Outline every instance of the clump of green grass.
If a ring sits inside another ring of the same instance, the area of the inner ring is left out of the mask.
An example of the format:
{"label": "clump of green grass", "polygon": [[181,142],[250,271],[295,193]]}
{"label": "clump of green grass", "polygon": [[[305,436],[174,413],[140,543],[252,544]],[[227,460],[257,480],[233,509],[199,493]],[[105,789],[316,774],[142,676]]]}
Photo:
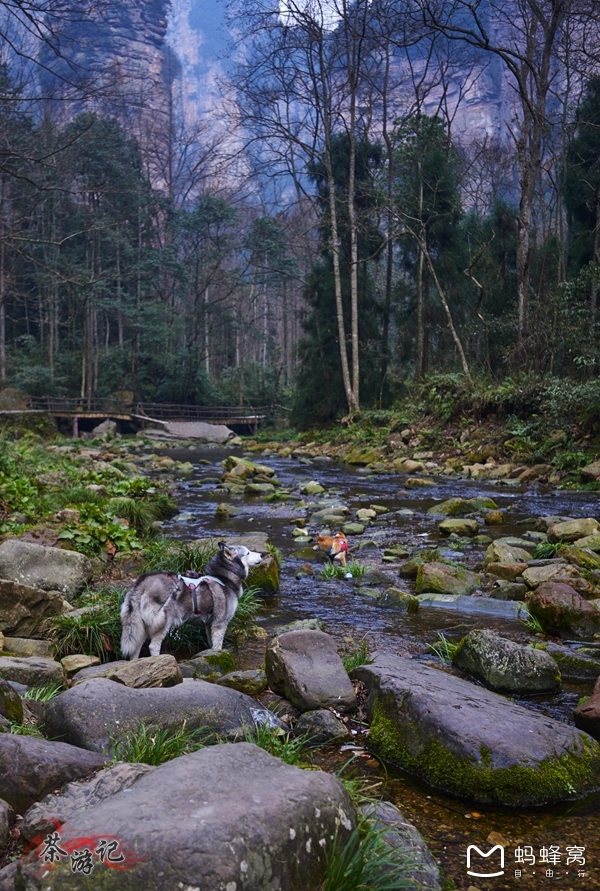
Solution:
{"label": "clump of green grass", "polygon": [[58,680],[57,682],[47,685],[29,688],[26,692],[22,694],[22,698],[27,699],[31,699],[40,702],[45,702],[49,701],[64,691],[66,687],[64,683]]}
{"label": "clump of green grass", "polygon": [[363,638],[358,647],[353,644],[351,648],[341,656],[342,662],[347,673],[349,673],[354,669],[362,665],[371,664],[373,660],[370,657],[370,653],[367,640]]}
{"label": "clump of green grass", "polygon": [[545,542],[541,542],[537,544],[533,552],[534,559],[550,559],[555,557],[558,550],[566,543],[562,542],[552,543],[547,541]]}
{"label": "clump of green grass", "polygon": [[147,725],[140,721],[136,730],[128,732],[117,738],[110,734],[110,745],[114,761],[125,761],[131,763],[143,763],[156,766],[204,747],[210,743],[212,737],[208,728],[187,729],[185,721],[179,728],[159,728]]}
{"label": "clump of green grass", "polygon": [[11,722],[10,725],[10,734],[29,736],[39,738],[44,738],[38,727],[34,724],[30,724]]}
{"label": "clump of green grass", "polygon": [[520,620],[528,629],[531,633],[544,635],[545,632],[541,624],[537,618],[529,613],[519,616]]}
{"label": "clump of green grass", "polygon": [[56,658],[80,653],[97,656],[105,662],[110,654],[119,654],[121,632],[120,609],[125,591],[110,586],[99,591],[87,591],[80,595],[77,605],[87,610],[77,615],[66,614],[53,617],[51,621],[51,632],[57,649]]}
{"label": "clump of green grass", "polygon": [[428,651],[432,652],[439,657],[441,661],[447,664],[452,664],[460,644],[449,641],[442,632],[438,632],[438,641],[428,646]]}
{"label": "clump of green grass", "polygon": [[284,763],[297,766],[301,761],[303,751],[310,741],[307,735],[294,736],[282,728],[270,726],[267,722],[250,727],[244,726],[243,734],[244,741],[253,743],[273,755],[281,759]]}
{"label": "clump of green grass", "polygon": [[254,625],[254,620],[261,608],[261,599],[259,595],[259,588],[255,587],[248,587],[239,598],[236,612],[227,629],[227,636],[236,641],[249,631]]}
{"label": "clump of green grass", "polygon": [[324,580],[341,579],[345,578],[350,574],[353,579],[361,579],[366,571],[366,566],[359,564],[354,561],[350,561],[345,567],[335,562],[328,562],[321,567],[319,571],[320,578]]}
{"label": "clump of green grass", "polygon": [[184,574],[189,571],[201,573],[205,571],[206,565],[210,559],[217,552],[217,547],[211,543],[204,543],[198,546],[192,543],[175,541],[164,538],[160,538],[148,544],[144,551],[146,562],[146,572],[157,572],[166,571]]}
{"label": "clump of green grass", "polygon": [[326,874],[320,891],[383,891],[401,891],[406,888],[415,889],[415,882],[413,876],[415,869],[415,862],[385,842],[386,829],[376,830],[367,818],[361,816],[357,826],[346,840],[338,832],[326,853]]}

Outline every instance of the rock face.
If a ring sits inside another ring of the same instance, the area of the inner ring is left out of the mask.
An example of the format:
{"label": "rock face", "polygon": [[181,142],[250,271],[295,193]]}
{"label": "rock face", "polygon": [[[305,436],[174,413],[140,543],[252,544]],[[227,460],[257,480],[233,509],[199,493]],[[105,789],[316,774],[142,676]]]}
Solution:
{"label": "rock face", "polygon": [[[325,866],[325,848],[338,831],[343,842],[355,824],[354,808],[338,779],[321,771],[306,771],[288,765],[250,743],[213,746],[176,759],[153,770],[136,780],[132,786],[71,815],[67,826],[61,828],[61,842],[101,837],[107,833],[118,840],[126,858],[120,869],[112,869],[95,859],[91,887],[101,887],[107,891],[164,891],[171,888],[242,889],[246,891],[265,891],[269,888],[290,891],[317,891],[322,885]],[[71,889],[81,891],[86,880],[71,871],[69,859],[64,858],[44,875],[43,889]],[[13,887],[33,887],[40,870],[41,847],[18,865]]]}
{"label": "rock face", "polygon": [[170,687],[180,684],[183,680],[181,672],[174,656],[166,654],[132,661],[123,660],[102,665],[86,667],[77,672],[73,678],[73,686],[91,678],[106,678],[133,688]]}
{"label": "rock face", "polygon": [[79,593],[92,578],[92,568],[88,559],[82,554],[13,539],[9,539],[0,545],[0,577],[46,591],[60,592],[68,597]]}
{"label": "rock face", "polygon": [[420,564],[417,571],[416,588],[416,594],[431,593],[463,595],[469,595],[479,587],[480,583],[479,577],[471,571],[443,563],[432,562]]}
{"label": "rock face", "polygon": [[573,588],[569,585],[557,582],[545,582],[528,595],[526,599],[529,611],[539,622],[547,633],[562,636],[588,637],[600,631],[600,613]]}
{"label": "rock face", "polygon": [[432,785],[464,798],[483,803],[490,802],[514,806],[530,806],[573,798],[600,787],[600,745],[585,733],[514,704],[503,697],[443,672],[402,657],[377,655],[372,664],[355,669],[354,676],[365,683],[370,690],[367,706],[371,724],[370,739],[375,750]]}
{"label": "rock face", "polygon": [[488,688],[497,692],[516,693],[532,693],[550,691],[560,685],[561,675],[555,660],[543,650],[521,645],[506,639],[488,630],[473,630],[463,639],[453,661],[458,667],[482,681]]}
{"label": "rock face", "polygon": [[20,813],[50,792],[75,779],[85,777],[104,766],[108,760],[105,756],[60,742],[43,740],[33,737],[2,733],[0,737],[0,786],[2,797]]}
{"label": "rock face", "polygon": [[10,635],[21,637],[27,637],[42,634],[48,625],[48,618],[63,613],[67,608],[62,594],[55,592],[50,592],[12,581],[0,579],[0,631]]}
{"label": "rock face", "polygon": [[20,696],[8,681],[0,678],[0,716],[10,722],[22,723],[23,719],[23,703]]}
{"label": "rock face", "polygon": [[301,711],[331,707],[347,712],[356,706],[356,698],[353,687],[337,652],[333,639],[323,632],[306,630],[288,632],[280,635],[270,642],[266,651],[266,673],[272,690],[286,698]]}
{"label": "rock face", "polygon": [[140,722],[161,728],[178,727],[185,721],[189,729],[208,727],[213,732],[231,738],[243,734],[244,726],[251,727],[256,723],[272,722],[271,714],[248,696],[228,688],[202,681],[182,684],[169,688],[132,689],[101,678],[89,680],[66,691],[47,703],[44,710],[44,723],[47,735],[96,752],[108,752],[110,748],[109,734],[118,737],[129,731],[136,730]]}
{"label": "rock face", "polygon": [[382,831],[383,841],[394,850],[404,855],[407,860],[415,865],[411,873],[411,877],[415,883],[415,887],[429,891],[441,891],[439,868],[420,833],[416,827],[405,819],[401,811],[390,802],[378,801],[361,809],[374,826],[377,831]]}

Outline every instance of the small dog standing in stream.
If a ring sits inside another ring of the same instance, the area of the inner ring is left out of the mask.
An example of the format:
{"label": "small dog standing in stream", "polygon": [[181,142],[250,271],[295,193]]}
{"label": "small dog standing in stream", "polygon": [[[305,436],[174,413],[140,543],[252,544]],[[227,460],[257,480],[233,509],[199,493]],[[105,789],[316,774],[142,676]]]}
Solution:
{"label": "small dog standing in stream", "polygon": [[261,555],[243,546],[229,546],[220,541],[218,551],[207,564],[205,574],[191,573],[187,576],[164,572],[146,573],[137,579],[127,593],[121,609],[122,634],[121,651],[124,658],[137,659],[145,642],[149,639],[150,656],[159,655],[163,640],[172,629],[193,618],[199,618],[209,627],[212,649],[221,650],[227,628],[236,611],[243,584],[248,575],[250,567],[262,563]]}

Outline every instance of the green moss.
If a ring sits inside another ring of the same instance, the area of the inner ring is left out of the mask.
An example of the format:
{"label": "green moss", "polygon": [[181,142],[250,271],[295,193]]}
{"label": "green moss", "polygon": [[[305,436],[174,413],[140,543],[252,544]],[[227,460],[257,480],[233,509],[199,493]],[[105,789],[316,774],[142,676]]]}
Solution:
{"label": "green moss", "polygon": [[259,565],[251,568],[248,578],[247,585],[258,588],[267,595],[276,594],[279,589],[280,577],[279,561],[276,556],[270,554],[262,559],[264,560]]}
{"label": "green moss", "polygon": [[481,751],[481,761],[459,759],[436,740],[432,740],[418,753],[411,752],[405,743],[407,731],[396,726],[390,713],[392,704],[388,705],[380,695],[375,707],[370,733],[371,744],[378,754],[423,779],[431,785],[462,797],[481,803],[490,803],[514,806],[532,806],[579,797],[598,788],[600,781],[600,746],[594,740],[589,742],[581,737],[580,748],[552,760],[548,759],[533,769],[517,765],[508,768],[492,768],[491,763],[492,752],[486,749]]}
{"label": "green moss", "polygon": [[221,651],[214,653],[201,654],[211,666],[218,668],[223,671],[228,672],[235,670],[235,662],[233,657],[228,651],[221,650]]}

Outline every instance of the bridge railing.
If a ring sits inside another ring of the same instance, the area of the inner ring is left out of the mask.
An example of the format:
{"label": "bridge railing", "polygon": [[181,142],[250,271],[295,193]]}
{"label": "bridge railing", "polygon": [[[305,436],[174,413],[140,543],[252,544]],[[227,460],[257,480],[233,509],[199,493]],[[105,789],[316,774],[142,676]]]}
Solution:
{"label": "bridge railing", "polygon": [[266,406],[204,406],[163,403],[124,403],[114,399],[100,398],[29,397],[29,408],[65,415],[92,414],[110,416],[114,414],[168,421],[182,420],[191,421],[207,421],[227,423],[261,420],[273,409]]}

